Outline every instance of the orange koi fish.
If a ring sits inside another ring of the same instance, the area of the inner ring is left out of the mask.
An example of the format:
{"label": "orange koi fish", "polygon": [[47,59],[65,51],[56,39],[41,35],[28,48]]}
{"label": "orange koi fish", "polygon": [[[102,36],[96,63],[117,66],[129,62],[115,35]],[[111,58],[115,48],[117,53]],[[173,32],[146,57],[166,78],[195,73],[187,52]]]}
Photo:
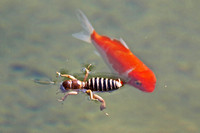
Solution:
{"label": "orange koi fish", "polygon": [[86,42],[91,43],[95,46],[98,51],[110,68],[116,72],[121,76],[125,77],[127,80],[127,84],[128,84],[145,92],[151,92],[154,90],[156,83],[156,78],[153,72],[138,58],[132,53],[123,39],[115,40],[117,39],[110,39],[109,37],[100,35],[96,32],[92,26],[87,18],[82,11],[78,10],[77,15],[83,29],[83,31],[78,33],[73,34],[74,37],[78,39],[82,40]]}

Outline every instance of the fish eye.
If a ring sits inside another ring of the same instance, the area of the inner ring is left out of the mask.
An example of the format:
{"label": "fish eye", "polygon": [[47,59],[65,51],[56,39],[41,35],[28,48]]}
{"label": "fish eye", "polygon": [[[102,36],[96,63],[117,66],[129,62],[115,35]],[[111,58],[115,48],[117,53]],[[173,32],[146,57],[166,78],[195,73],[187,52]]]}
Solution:
{"label": "fish eye", "polygon": [[137,80],[135,82],[136,85],[141,86],[142,85],[141,81]]}

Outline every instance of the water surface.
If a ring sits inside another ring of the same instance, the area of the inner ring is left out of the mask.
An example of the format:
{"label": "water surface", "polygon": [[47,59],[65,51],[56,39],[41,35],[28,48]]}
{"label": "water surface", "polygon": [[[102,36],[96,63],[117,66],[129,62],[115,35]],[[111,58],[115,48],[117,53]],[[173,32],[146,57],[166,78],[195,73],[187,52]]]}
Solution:
{"label": "water surface", "polygon": [[[41,1],[37,0],[33,1],[29,0],[23,2],[15,0],[4,1],[0,0],[0,7],[0,85],[0,132],[10,133],[15,132],[23,133],[66,132],[86,133],[90,132],[101,133],[141,132],[142,133],[170,133],[199,132],[200,112],[199,98],[200,88],[200,68],[199,53],[200,32],[199,0],[188,0],[178,1],[170,0],[165,2],[157,0],[148,1],[146,0],[131,0],[122,1],[118,0],[104,1],[83,1],[79,0],[73,1],[62,0],[58,1],[48,0]],[[111,115],[107,118],[103,113],[99,111],[99,103],[90,102],[86,95],[70,96],[63,104],[58,102],[57,98],[62,97],[62,94],[55,95],[59,85],[53,85],[47,86],[35,84],[32,80],[36,78],[55,79],[55,72],[65,68],[70,74],[81,72],[82,65],[90,63],[94,64],[95,68],[94,72],[110,72],[103,60],[94,52],[95,48],[91,45],[76,39],[71,36],[72,33],[79,32],[81,28],[75,14],[76,9],[80,9],[85,12],[96,30],[101,34],[105,34],[111,37],[118,38],[122,37],[132,51],[154,71],[157,77],[157,86],[153,93],[144,93],[130,86],[124,86],[122,89],[110,94],[99,94],[107,101],[107,107],[106,111]]]}

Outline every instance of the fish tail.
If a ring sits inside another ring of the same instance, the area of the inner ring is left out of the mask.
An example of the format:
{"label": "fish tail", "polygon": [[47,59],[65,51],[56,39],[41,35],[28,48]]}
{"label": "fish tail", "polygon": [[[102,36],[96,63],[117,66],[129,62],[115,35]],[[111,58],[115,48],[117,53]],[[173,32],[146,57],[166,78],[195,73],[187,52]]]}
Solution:
{"label": "fish tail", "polygon": [[91,34],[93,33],[94,29],[90,23],[86,16],[81,10],[77,10],[77,16],[79,20],[81,23],[81,25],[83,29],[84,30],[78,33],[72,34],[72,36],[78,39],[82,40],[86,42],[91,43]]}

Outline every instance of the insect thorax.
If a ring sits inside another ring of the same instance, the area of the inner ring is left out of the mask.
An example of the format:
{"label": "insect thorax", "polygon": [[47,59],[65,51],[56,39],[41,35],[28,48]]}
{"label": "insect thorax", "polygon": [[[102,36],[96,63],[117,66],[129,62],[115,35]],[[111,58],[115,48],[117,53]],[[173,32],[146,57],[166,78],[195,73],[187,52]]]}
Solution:
{"label": "insect thorax", "polygon": [[85,84],[86,83],[79,80],[66,80],[62,82],[60,86],[60,90],[63,92],[65,92],[71,89],[80,89],[84,88]]}

